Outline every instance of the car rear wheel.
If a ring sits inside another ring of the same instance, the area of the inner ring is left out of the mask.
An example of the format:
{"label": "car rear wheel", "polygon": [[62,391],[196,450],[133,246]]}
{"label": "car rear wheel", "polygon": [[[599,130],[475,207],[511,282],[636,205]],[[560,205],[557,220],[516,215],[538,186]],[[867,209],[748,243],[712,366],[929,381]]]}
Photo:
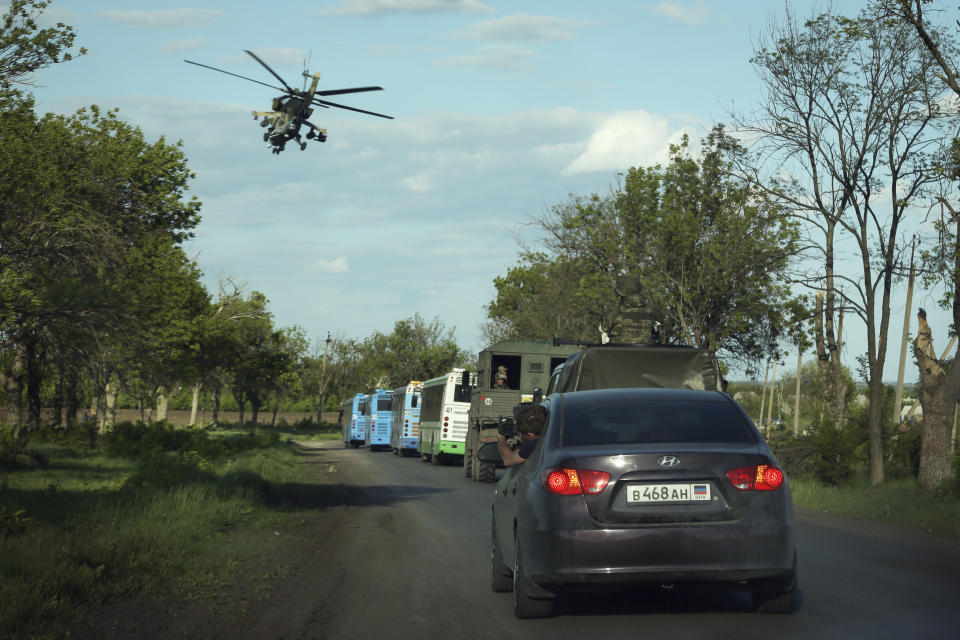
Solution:
{"label": "car rear wheel", "polygon": [[786,582],[786,588],[782,590],[766,590],[751,593],[754,610],[759,613],[780,614],[792,614],[796,605],[797,579],[797,569],[795,556],[791,576]]}
{"label": "car rear wheel", "polygon": [[529,596],[526,591],[526,586],[529,581],[524,570],[519,539],[515,539],[514,553],[513,595],[515,616],[520,619],[527,618],[541,618],[553,616],[554,604],[553,599],[536,599]]}
{"label": "car rear wheel", "polygon": [[491,517],[491,587],[494,592],[508,592],[512,590],[513,586],[513,581],[508,567],[504,564],[503,560],[502,553],[497,542],[495,521]]}

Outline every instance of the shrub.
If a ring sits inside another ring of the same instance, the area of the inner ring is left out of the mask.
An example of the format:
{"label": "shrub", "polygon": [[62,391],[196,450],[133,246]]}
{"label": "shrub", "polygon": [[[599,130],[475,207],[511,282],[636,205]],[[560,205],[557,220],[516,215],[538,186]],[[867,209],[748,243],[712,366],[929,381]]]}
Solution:
{"label": "shrub", "polygon": [[809,439],[814,451],[804,463],[803,473],[827,485],[836,486],[846,483],[852,476],[856,450],[859,442],[853,429],[838,429],[828,424],[822,424],[812,430]]}

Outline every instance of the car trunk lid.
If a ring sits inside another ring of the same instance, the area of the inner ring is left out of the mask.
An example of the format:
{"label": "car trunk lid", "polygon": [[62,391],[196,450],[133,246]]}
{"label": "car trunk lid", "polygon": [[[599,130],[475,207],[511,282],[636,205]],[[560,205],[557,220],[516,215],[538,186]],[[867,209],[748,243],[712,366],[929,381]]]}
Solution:
{"label": "car trunk lid", "polygon": [[735,444],[711,445],[660,443],[623,450],[589,446],[564,451],[569,456],[558,466],[566,468],[584,469],[609,473],[611,478],[602,492],[582,496],[592,518],[600,524],[669,524],[687,522],[709,522],[734,521],[742,518],[750,503],[752,492],[737,490],[726,476],[727,471],[748,466],[771,463],[756,444]]}

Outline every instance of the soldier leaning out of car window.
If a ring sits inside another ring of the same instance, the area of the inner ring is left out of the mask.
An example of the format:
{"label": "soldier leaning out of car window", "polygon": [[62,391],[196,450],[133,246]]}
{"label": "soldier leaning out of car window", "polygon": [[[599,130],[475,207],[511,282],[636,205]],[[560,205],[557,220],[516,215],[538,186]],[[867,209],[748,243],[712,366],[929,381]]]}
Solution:
{"label": "soldier leaning out of car window", "polygon": [[503,434],[498,434],[498,447],[503,463],[507,467],[523,464],[534,452],[537,442],[546,423],[548,414],[546,408],[538,404],[523,404],[517,409],[515,417],[516,430],[520,435],[522,445],[518,450],[514,451],[510,449]]}

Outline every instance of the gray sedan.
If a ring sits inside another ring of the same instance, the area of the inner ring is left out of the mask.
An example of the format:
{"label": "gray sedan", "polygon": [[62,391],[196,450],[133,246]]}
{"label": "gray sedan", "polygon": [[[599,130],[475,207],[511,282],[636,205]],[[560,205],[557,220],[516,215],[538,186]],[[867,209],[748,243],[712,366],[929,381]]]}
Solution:
{"label": "gray sedan", "polygon": [[543,402],[549,413],[549,422],[532,456],[523,464],[507,469],[497,484],[493,503],[491,584],[494,591],[513,591],[517,618],[552,616],[556,596],[570,591],[613,589],[646,585],[667,588],[725,588],[751,592],[757,611],[788,614],[795,608],[796,554],[792,501],[787,481],[771,450],[745,412],[729,395],[718,392],[669,389],[613,389],[553,394]]}

